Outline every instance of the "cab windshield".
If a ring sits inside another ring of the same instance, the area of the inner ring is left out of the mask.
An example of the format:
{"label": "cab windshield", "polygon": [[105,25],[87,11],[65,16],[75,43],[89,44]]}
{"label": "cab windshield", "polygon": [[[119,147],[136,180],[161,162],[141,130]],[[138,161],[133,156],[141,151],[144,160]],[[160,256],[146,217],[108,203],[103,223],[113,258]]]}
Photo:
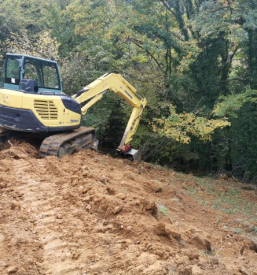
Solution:
{"label": "cab windshield", "polygon": [[57,67],[55,63],[53,63],[41,60],[37,60],[29,58],[26,57],[24,63],[24,73],[23,78],[25,79],[29,79],[36,80],[38,83],[39,88],[55,89],[58,90],[60,89],[60,82]]}

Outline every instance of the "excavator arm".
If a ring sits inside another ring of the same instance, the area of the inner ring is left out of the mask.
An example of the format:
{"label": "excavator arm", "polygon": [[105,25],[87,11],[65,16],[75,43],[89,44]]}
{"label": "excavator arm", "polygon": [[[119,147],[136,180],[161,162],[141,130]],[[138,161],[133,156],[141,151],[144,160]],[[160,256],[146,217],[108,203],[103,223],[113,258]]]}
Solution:
{"label": "excavator arm", "polygon": [[142,113],[147,102],[146,98],[141,98],[139,99],[136,95],[136,89],[123,78],[120,74],[112,73],[107,73],[94,81],[72,97],[75,99],[81,104],[86,103],[81,109],[82,115],[86,114],[87,110],[98,101],[102,99],[103,95],[108,91],[116,93],[120,96],[133,107],[133,109],[120,144],[117,150],[127,155],[131,155],[133,159],[138,159],[139,155],[137,150],[131,148],[130,143],[137,129]]}

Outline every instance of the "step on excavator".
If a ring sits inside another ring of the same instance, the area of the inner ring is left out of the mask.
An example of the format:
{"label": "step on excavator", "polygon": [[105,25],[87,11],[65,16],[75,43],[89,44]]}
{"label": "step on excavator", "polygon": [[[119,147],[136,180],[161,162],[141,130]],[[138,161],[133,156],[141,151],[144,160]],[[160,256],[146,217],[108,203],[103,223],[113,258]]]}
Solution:
{"label": "step on excavator", "polygon": [[139,160],[140,156],[139,152],[131,147],[130,143],[136,131],[145,106],[148,101],[137,94],[136,89],[123,78],[120,74],[112,73],[105,74],[88,85],[74,95],[70,96],[63,93],[61,80],[58,65],[55,61],[43,59],[21,54],[6,54],[2,71],[0,94],[0,147],[4,145],[9,139],[22,137],[39,138],[43,140],[39,150],[40,157],[51,156],[63,157],[66,154],[71,154],[76,151],[90,148],[97,149],[97,142],[94,128],[82,126],[82,117],[90,107],[100,100],[107,91],[114,92],[120,96],[133,107],[131,115],[120,144],[116,150],[133,160]]}

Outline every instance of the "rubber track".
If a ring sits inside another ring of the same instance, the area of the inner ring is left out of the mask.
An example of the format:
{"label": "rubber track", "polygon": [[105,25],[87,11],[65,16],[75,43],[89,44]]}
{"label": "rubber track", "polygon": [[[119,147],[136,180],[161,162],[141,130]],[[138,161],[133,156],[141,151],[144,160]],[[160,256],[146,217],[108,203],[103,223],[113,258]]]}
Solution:
{"label": "rubber track", "polygon": [[77,138],[87,134],[92,134],[92,140],[91,144],[93,145],[93,144],[95,137],[95,129],[90,127],[79,127],[81,128],[65,133],[52,135],[44,139],[41,145],[39,152],[40,157],[53,156],[59,156],[59,151],[62,145],[67,142],[74,140]]}

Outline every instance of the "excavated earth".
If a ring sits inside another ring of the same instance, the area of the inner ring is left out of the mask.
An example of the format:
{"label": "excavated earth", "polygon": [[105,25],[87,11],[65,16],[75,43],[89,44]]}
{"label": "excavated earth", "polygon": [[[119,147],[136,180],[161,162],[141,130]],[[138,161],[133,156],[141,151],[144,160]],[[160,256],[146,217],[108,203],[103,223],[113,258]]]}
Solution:
{"label": "excavated earth", "polygon": [[[38,158],[36,149],[28,143],[14,144],[0,153],[0,274],[14,274],[95,275],[99,274],[132,275],[136,274],[155,275],[172,274],[197,275],[234,274],[257,275],[257,218],[255,210],[247,213],[225,211],[211,203],[203,203],[216,198],[208,198],[207,188],[199,184],[199,178],[190,175],[186,175],[145,163],[135,164],[123,159],[117,159],[89,150],[79,152],[61,159],[54,157]],[[211,180],[218,197],[227,194],[234,188],[240,188],[241,184],[236,182],[230,182],[225,179],[220,178]],[[239,189],[243,209],[247,200],[254,207],[257,202],[257,196],[253,187],[248,190]],[[240,205],[234,206],[240,210]]]}

